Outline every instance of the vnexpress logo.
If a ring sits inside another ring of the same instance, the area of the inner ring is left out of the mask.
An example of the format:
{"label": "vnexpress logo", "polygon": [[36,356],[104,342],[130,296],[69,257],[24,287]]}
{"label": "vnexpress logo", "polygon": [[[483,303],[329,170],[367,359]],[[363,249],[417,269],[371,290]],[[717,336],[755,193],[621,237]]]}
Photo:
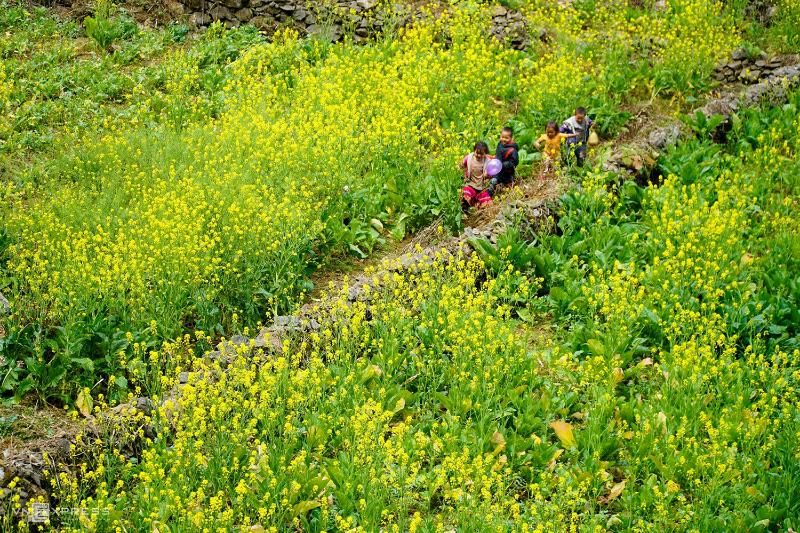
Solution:
{"label": "vnexpress logo", "polygon": [[50,508],[49,503],[36,502],[31,504],[31,513],[29,517],[29,522],[34,523],[46,523],[50,518]]}

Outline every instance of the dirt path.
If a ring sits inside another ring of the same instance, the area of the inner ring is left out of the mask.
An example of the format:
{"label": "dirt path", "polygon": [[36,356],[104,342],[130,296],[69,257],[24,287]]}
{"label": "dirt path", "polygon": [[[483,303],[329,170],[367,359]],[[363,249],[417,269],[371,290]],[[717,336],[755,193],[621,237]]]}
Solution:
{"label": "dirt path", "polygon": [[490,236],[496,234],[490,230],[500,223],[509,207],[519,207],[519,203],[538,204],[546,204],[554,201],[569,188],[566,177],[560,176],[541,181],[538,177],[539,168],[535,167],[530,176],[524,176],[519,179],[516,188],[501,191],[491,205],[483,208],[473,208],[462,219],[464,228],[461,235],[453,235],[443,228],[441,219],[435,219],[428,226],[400,241],[391,241],[368,258],[360,259],[344,260],[333,268],[322,268],[310,277],[315,287],[305,300],[304,305],[319,301],[325,292],[330,292],[347,284],[347,280],[357,278],[365,271],[379,267],[383,263],[399,259],[404,256],[444,247],[463,236],[485,235]]}

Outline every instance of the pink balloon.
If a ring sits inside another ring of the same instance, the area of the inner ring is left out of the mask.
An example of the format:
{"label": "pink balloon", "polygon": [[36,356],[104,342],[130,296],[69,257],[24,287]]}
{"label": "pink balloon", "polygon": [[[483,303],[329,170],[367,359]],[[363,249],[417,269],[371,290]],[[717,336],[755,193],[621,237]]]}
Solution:
{"label": "pink balloon", "polygon": [[487,164],[486,171],[488,176],[493,177],[499,174],[502,169],[502,162],[497,159],[491,159]]}

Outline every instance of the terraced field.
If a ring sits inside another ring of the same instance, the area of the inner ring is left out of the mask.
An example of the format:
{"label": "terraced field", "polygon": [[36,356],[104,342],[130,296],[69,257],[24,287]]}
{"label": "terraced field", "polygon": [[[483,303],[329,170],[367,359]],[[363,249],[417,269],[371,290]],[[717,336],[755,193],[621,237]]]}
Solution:
{"label": "terraced field", "polygon": [[[798,527],[800,493],[798,384],[800,279],[797,211],[800,182],[797,77],[791,67],[763,73],[766,97],[725,111],[694,114],[719,93],[740,93],[714,67],[735,57],[791,65],[798,45],[791,27],[800,14],[793,2],[776,2],[768,25],[747,5],[678,0],[664,4],[519,2],[508,6],[523,15],[532,39],[523,51],[491,36],[491,5],[471,1],[431,7],[429,16],[356,45],[349,37],[335,43],[286,28],[267,38],[252,28],[192,30],[178,22],[158,29],[139,25],[120,8],[100,1],[88,22],[59,18],[46,9],[5,2],[0,13],[0,167],[3,173],[0,288],[8,301],[0,332],[3,410],[2,525],[22,530],[351,530],[790,530]],[[457,163],[478,139],[495,143],[503,125],[512,125],[520,149],[520,187],[504,192],[486,212],[461,216]],[[549,120],[564,120],[578,104],[587,107],[603,140],[583,169],[566,165],[542,181],[534,141]],[[63,406],[70,424],[21,434],[19,408]],[[426,245],[414,255],[379,262],[405,238]],[[335,275],[328,290],[312,283],[345,268],[352,276]],[[35,509],[49,517],[44,526],[34,519]]]}

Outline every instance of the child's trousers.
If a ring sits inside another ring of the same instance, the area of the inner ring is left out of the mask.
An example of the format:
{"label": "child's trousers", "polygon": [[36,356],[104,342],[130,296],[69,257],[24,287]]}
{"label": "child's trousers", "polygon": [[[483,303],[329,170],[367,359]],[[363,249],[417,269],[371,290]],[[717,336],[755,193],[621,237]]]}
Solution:
{"label": "child's trousers", "polygon": [[462,190],[464,199],[468,205],[472,206],[477,205],[484,205],[491,202],[491,197],[488,190],[479,191],[470,186],[464,186]]}

